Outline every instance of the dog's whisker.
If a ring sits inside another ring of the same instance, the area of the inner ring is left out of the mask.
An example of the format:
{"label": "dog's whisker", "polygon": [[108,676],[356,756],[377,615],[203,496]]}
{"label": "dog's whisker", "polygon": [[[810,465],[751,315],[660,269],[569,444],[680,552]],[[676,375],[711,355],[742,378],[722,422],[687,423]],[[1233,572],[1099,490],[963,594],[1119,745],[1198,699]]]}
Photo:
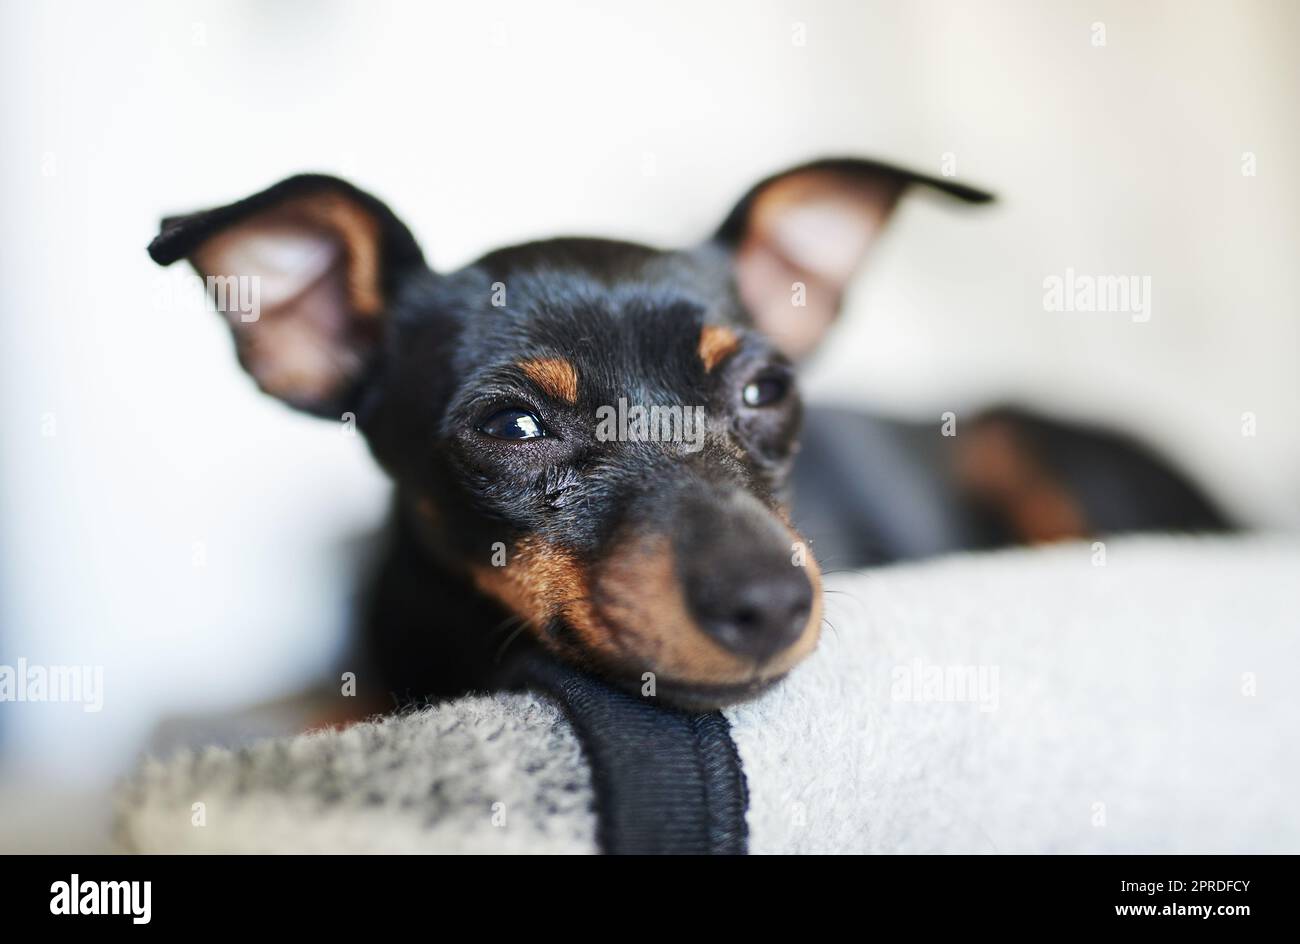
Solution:
{"label": "dog's whisker", "polygon": [[507,649],[528,627],[530,621],[521,620],[519,625],[506,639],[498,649],[495,656],[495,660],[498,664],[502,659]]}
{"label": "dog's whisker", "polygon": [[835,570],[825,571],[821,572],[823,577],[847,575],[850,576],[860,576],[867,573],[867,568],[845,568]]}
{"label": "dog's whisker", "polygon": [[516,623],[526,622],[523,617],[516,615],[512,615],[503,620],[492,629],[489,634],[494,636],[501,633],[509,631]]}

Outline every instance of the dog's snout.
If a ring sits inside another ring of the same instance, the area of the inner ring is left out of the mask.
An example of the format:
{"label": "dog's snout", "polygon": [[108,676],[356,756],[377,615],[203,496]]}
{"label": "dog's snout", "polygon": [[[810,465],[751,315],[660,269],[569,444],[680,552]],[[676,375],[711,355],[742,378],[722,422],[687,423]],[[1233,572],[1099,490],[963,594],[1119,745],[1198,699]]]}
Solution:
{"label": "dog's snout", "polygon": [[686,604],[698,628],[727,650],[755,663],[764,663],[793,646],[805,632],[814,603],[812,583],[793,548],[790,532],[768,510],[746,495],[717,500],[688,501],[680,510],[676,539],[676,559]]}

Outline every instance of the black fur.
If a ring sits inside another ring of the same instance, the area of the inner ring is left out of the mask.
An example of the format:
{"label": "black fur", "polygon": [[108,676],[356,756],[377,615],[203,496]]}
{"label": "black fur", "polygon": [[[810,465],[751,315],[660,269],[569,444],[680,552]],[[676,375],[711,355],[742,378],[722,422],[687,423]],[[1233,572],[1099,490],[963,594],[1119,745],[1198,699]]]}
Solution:
{"label": "black fur", "polygon": [[[745,323],[722,261],[713,247],[682,253],[594,239],[559,239],[496,251],[453,275],[412,280],[391,312],[394,330],[374,385],[358,409],[359,424],[379,461],[398,485],[394,544],[369,614],[365,645],[393,690],[425,694],[494,685],[504,661],[497,654],[531,645],[505,613],[473,592],[464,575],[466,562],[485,563],[493,545],[533,535],[561,544],[588,564],[598,561],[613,538],[652,520],[662,527],[678,503],[715,488],[740,487],[775,508],[788,474],[800,414],[796,398],[772,416],[737,418],[734,393],[739,380],[761,367],[787,375],[789,363],[757,334],[712,375],[705,372],[696,349],[706,319]],[[714,422],[731,424],[752,448],[743,462],[712,441],[693,456],[643,443],[595,443],[589,434],[594,409],[622,398],[646,404],[699,404]],[[534,409],[558,435],[525,452],[512,444],[493,443],[476,431],[478,421],[498,407],[518,404]],[[548,400],[514,365],[523,358],[569,357],[578,367],[579,397],[574,406]],[[412,505],[425,498],[446,517],[446,527],[424,537]],[[561,624],[547,629],[575,662],[585,661]],[[507,305],[492,307],[493,283],[507,285]]]}

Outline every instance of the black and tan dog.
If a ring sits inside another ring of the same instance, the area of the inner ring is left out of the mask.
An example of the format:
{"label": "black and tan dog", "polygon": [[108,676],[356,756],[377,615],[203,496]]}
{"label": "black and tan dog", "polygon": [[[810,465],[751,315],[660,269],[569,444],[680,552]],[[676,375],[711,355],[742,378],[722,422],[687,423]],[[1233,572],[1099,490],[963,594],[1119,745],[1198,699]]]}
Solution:
{"label": "black and tan dog", "polygon": [[[371,593],[360,642],[385,690],[420,697],[499,685],[502,643],[514,637],[618,683],[640,686],[645,672],[656,674],[658,695],[678,705],[714,706],[763,690],[814,649],[822,622],[820,572],[805,539],[851,566],[949,550],[1140,528],[1212,528],[1221,519],[1197,491],[1140,448],[1106,434],[1073,429],[1009,410],[988,414],[954,437],[849,413],[811,413],[799,465],[793,519],[786,503],[802,418],[791,367],[821,340],[837,314],[842,294],[904,190],[915,185],[973,204],[990,199],[979,190],[872,162],[846,159],[817,162],[768,178],[747,193],[712,237],[691,248],[668,251],[608,240],[563,238],[498,250],[454,273],[432,271],[406,226],[377,199],[333,177],[300,175],[233,205],[165,221],[149,252],[161,265],[185,258],[214,286],[231,277],[257,279],[260,311],[228,313],[240,362],[264,391],[296,408],[333,419],[351,415],[396,487],[390,546]],[[646,424],[599,436],[597,415],[616,406],[664,409],[682,434],[682,416],[702,418],[695,435],[646,436]]]}

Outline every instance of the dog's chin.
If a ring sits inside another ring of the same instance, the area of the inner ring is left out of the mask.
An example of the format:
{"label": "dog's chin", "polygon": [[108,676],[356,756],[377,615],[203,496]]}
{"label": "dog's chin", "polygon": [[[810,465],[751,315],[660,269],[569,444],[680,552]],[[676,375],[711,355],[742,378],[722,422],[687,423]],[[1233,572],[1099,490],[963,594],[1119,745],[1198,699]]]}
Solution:
{"label": "dog's chin", "polygon": [[[613,656],[603,652],[578,652],[548,647],[554,657],[596,677],[617,688],[651,703],[684,711],[703,712],[720,709],[759,697],[781,681],[803,657],[784,665],[763,665],[735,666],[732,671],[742,676],[740,681],[732,679],[712,681],[703,670],[698,678],[684,678],[670,670],[662,670],[656,666],[656,660],[648,654],[639,659],[625,651]],[[543,638],[559,635],[554,629],[566,625],[562,617],[553,617],[548,625],[552,628]],[[570,628],[568,634],[575,635]]]}
{"label": "dog's chin", "polygon": [[630,674],[626,671],[595,669],[596,674],[632,695],[658,705],[690,712],[705,712],[720,709],[758,697],[784,679],[784,674],[749,680],[742,683],[714,683],[673,679],[660,675],[655,676],[652,695],[647,692],[647,683],[641,674]]}
{"label": "dog's chin", "polygon": [[753,699],[763,694],[783,679],[783,675],[739,684],[713,685],[701,683],[674,682],[660,679],[657,684],[656,697],[662,703],[685,711],[700,712],[716,710]]}

